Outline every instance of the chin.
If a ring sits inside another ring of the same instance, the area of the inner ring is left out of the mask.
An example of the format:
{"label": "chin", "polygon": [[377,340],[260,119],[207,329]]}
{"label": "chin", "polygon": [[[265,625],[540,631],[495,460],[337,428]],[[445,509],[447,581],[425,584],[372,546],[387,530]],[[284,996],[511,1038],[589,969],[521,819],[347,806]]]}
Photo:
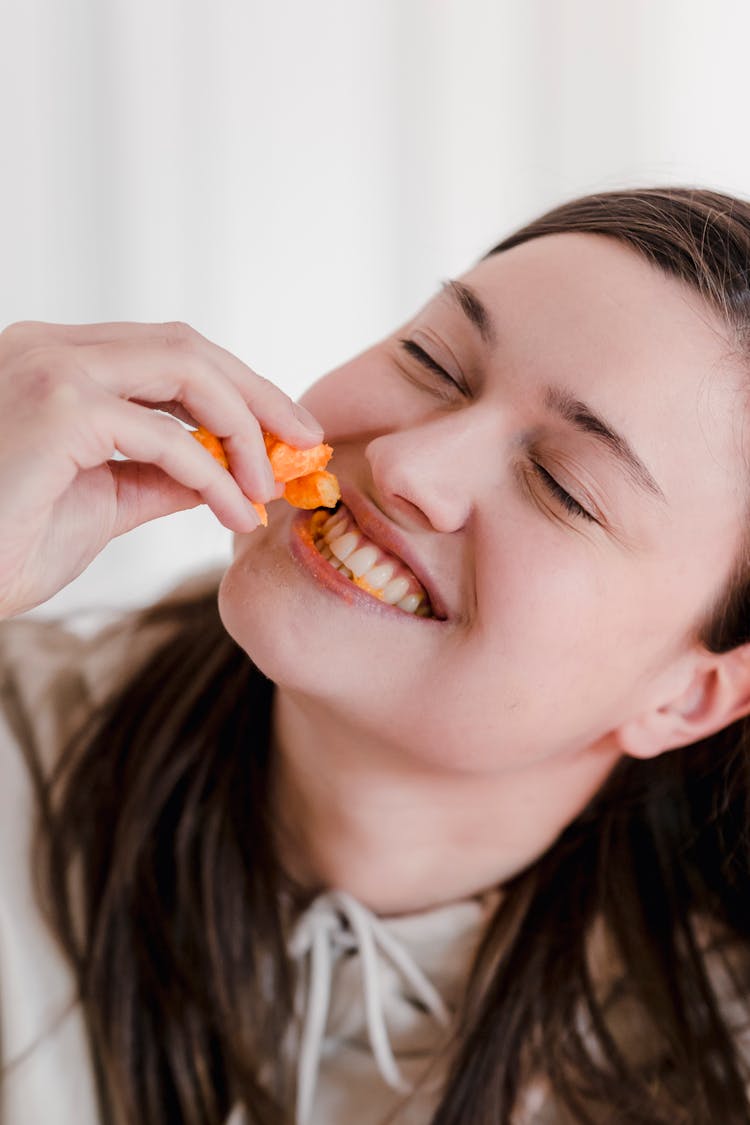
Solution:
{"label": "chin", "polygon": [[361,634],[359,640],[336,626],[335,615],[320,612],[302,592],[282,582],[270,572],[253,570],[253,589],[248,583],[247,561],[240,551],[221,582],[218,599],[219,614],[227,631],[266,677],[288,694],[324,710],[337,725],[357,729],[365,739],[375,740],[403,760],[422,767],[456,770],[461,774],[476,768],[462,739],[460,748],[445,736],[444,715],[427,713],[420,697],[400,689],[389,662],[375,659],[369,635]]}
{"label": "chin", "polygon": [[316,584],[290,553],[288,540],[292,515],[284,510],[266,531],[234,536],[233,558],[222,579],[218,594],[218,609],[225,629],[265,676],[280,688],[331,709],[343,721],[378,734],[388,742],[401,741],[406,731],[411,749],[428,740],[440,746],[440,731],[427,721],[421,703],[423,680],[403,673],[420,666],[425,657],[421,624],[362,608],[358,602],[347,604]]}
{"label": "chin", "polygon": [[[300,612],[299,598],[276,568],[255,567],[248,573],[246,555],[239,550],[223,577],[218,591],[218,608],[221,619],[228,633],[247,654],[264,675],[280,686],[304,681],[311,646],[313,630],[309,612]],[[309,667],[306,674],[311,678]]]}
{"label": "chin", "polygon": [[343,706],[351,693],[356,694],[360,661],[352,658],[351,637],[338,637],[335,622],[310,598],[286,552],[273,550],[270,544],[235,541],[234,559],[223,576],[218,593],[219,614],[226,630],[264,675],[280,687]]}

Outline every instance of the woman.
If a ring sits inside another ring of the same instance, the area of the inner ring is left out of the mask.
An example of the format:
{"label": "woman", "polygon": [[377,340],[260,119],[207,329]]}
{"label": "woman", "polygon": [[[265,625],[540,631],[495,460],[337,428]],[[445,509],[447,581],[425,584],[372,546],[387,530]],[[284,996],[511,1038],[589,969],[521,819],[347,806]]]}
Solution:
{"label": "woman", "polygon": [[[750,655],[745,429],[750,297],[750,205],[714,192],[673,188],[612,192],[564,204],[503,242],[394,334],[318,382],[302,398],[311,420],[237,360],[188,330],[154,326],[14,326],[3,335],[0,365],[0,606],[7,619],[44,600],[82,570],[110,538],[147,519],[205,501],[236,535],[233,561],[217,586],[213,578],[84,642],[51,625],[7,620],[3,628],[6,911],[2,975],[8,1121],[167,1122],[461,1123],[748,1123],[748,824]],[[303,448],[321,439],[331,442],[344,502],[313,542],[310,515],[273,503],[263,532],[249,503],[274,497],[259,427]],[[34,860],[57,953],[29,892],[29,777],[43,815]],[[227,473],[154,405],[222,435],[233,472]],[[351,582],[352,571],[388,594],[389,605]],[[43,1082],[45,1111],[28,1112]],[[116,446],[130,462],[107,461]]]}

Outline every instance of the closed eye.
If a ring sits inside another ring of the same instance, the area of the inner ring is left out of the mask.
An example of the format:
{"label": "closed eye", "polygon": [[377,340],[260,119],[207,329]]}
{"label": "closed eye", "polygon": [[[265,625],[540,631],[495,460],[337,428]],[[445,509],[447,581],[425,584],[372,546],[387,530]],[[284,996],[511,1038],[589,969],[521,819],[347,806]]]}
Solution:
{"label": "closed eye", "polygon": [[[595,517],[566,491],[552,475],[537,462],[532,461],[534,471],[544,484],[547,489],[566,510],[573,515],[595,523],[599,522]],[[464,389],[429,353],[413,340],[406,338],[401,338],[398,342],[406,352],[420,363],[426,369],[437,374],[446,382],[450,384],[462,393],[466,393]]]}
{"label": "closed eye", "polygon": [[532,462],[535,473],[539,476],[547,489],[560,503],[567,511],[574,515],[595,523],[599,522],[593,515],[569,494],[549,472],[536,462]]}
{"label": "closed eye", "polygon": [[413,340],[407,338],[399,339],[399,343],[406,352],[420,363],[426,369],[437,374],[445,381],[465,395],[465,390],[429,353]]}

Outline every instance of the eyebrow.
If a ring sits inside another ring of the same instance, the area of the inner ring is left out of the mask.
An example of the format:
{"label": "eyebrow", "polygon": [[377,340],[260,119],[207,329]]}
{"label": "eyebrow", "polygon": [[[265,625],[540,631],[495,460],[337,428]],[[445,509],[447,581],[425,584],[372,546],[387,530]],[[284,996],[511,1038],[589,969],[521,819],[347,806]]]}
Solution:
{"label": "eyebrow", "polygon": [[[566,389],[548,386],[545,392],[544,405],[580,431],[593,436],[600,440],[618,459],[638,486],[666,503],[664,493],[647,467],[624,436],[617,431],[586,403],[578,399]],[[454,298],[457,304],[477,330],[485,343],[493,347],[497,339],[495,327],[489,312],[475,291],[463,282],[450,280],[443,283],[443,290]]]}
{"label": "eyebrow", "polygon": [[548,386],[545,396],[545,404],[582,432],[593,435],[602,441],[618,458],[636,484],[665,502],[664,493],[646,466],[632,448],[628,441],[584,402],[580,401],[563,389]]}
{"label": "eyebrow", "polygon": [[450,279],[442,283],[443,291],[452,296],[469,320],[477,329],[483,341],[492,347],[496,342],[496,335],[493,323],[488,311],[474,290],[464,283],[453,279]]}

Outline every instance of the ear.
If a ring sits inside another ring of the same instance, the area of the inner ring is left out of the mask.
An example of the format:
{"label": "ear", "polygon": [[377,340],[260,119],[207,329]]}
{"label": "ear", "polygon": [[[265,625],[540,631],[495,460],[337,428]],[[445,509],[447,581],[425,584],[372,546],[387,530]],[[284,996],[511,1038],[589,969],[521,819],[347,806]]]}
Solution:
{"label": "ear", "polygon": [[683,679],[683,686],[664,702],[626,721],[613,732],[616,742],[623,753],[638,758],[652,758],[665,751],[698,742],[750,713],[750,643],[721,654],[713,654],[702,648],[692,663],[692,669]]}

